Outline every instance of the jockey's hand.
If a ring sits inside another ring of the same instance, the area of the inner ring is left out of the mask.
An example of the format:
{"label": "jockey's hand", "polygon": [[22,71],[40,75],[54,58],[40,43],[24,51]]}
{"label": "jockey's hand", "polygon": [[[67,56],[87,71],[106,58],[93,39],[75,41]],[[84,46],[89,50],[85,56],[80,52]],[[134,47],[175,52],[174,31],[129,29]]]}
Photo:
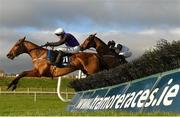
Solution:
{"label": "jockey's hand", "polygon": [[80,45],[80,51],[83,51],[84,50]]}

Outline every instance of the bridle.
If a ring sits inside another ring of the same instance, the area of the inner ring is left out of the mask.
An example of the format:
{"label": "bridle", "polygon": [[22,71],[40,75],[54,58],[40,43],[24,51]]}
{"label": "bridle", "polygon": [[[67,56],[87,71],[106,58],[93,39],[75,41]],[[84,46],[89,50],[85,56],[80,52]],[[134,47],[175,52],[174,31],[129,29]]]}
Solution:
{"label": "bridle", "polygon": [[15,57],[23,53],[25,49],[26,52],[27,50],[28,49],[24,46],[23,42],[25,41],[23,40],[17,44],[15,45],[18,46],[19,46],[17,50],[15,50],[17,51],[12,53],[13,57]]}
{"label": "bridle", "polygon": [[17,44],[15,45],[20,47],[18,47],[18,50],[15,50],[17,51],[12,53],[13,57],[15,57],[23,53],[23,52],[27,52],[28,54],[34,50],[39,49],[44,47],[44,45],[40,46],[37,47],[29,50],[25,47],[24,42],[24,40],[23,40]]}

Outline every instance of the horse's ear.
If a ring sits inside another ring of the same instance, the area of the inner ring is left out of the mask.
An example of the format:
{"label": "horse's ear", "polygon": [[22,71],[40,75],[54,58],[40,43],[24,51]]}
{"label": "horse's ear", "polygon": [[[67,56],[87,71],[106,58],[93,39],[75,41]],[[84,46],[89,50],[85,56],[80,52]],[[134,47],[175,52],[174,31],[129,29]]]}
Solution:
{"label": "horse's ear", "polygon": [[93,36],[96,36],[97,34],[98,33],[94,33]]}
{"label": "horse's ear", "polygon": [[20,43],[25,41],[26,37],[25,35],[21,40],[20,38]]}
{"label": "horse's ear", "polygon": [[23,39],[24,41],[26,38],[26,36],[24,36]]}

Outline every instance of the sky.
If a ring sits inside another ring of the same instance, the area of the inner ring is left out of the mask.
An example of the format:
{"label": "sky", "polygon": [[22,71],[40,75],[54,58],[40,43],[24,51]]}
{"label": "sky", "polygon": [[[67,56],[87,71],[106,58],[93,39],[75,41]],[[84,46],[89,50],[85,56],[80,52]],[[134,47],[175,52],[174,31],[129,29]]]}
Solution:
{"label": "sky", "polygon": [[53,33],[54,30],[60,27],[66,31],[74,35],[79,41],[81,43],[91,34],[97,32],[97,36],[105,42],[107,43],[110,40],[114,40],[118,43],[120,43],[127,46],[133,54],[128,60],[132,60],[142,55],[145,51],[150,49],[154,47],[157,41],[161,39],[165,39],[170,42],[174,40],[180,40],[180,0],[0,0],[0,65],[0,69],[2,69],[7,73],[18,73],[24,70],[28,70],[32,68],[32,62],[29,56],[25,54],[18,57],[13,60],[7,59],[6,55],[18,39],[26,36],[28,40],[40,45],[42,45],[48,42],[54,42],[59,40]]}

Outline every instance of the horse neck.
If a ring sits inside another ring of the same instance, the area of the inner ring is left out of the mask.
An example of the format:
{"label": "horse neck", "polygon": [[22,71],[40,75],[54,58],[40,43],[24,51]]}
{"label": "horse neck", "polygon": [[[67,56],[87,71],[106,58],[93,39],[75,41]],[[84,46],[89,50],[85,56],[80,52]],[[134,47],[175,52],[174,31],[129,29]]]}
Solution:
{"label": "horse neck", "polygon": [[[25,46],[27,50],[27,52],[31,57],[32,59],[36,59],[45,54],[45,52],[46,52],[44,48],[39,48],[39,46],[31,42],[26,41]],[[36,48],[37,48],[37,49],[36,50]]]}
{"label": "horse neck", "polygon": [[98,38],[96,37],[95,39],[96,43],[96,47],[95,47],[97,52],[99,52],[97,53],[101,55],[114,54],[112,52],[106,44]]}

